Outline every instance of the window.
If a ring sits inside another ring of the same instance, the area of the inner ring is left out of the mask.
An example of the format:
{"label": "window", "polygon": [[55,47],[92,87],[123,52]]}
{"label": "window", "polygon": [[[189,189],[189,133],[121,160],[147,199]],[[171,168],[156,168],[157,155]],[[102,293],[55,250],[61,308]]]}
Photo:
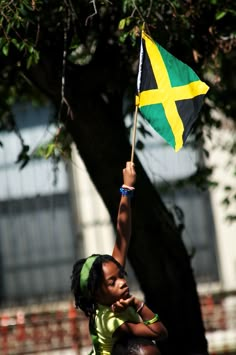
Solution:
{"label": "window", "polygon": [[[22,171],[15,162],[20,150],[20,144],[15,134],[10,133],[1,133],[0,140],[3,144],[3,149],[0,150],[0,235],[0,298],[1,304],[9,305],[21,302],[56,299],[62,295],[68,295],[70,291],[70,276],[75,256],[75,241],[68,181],[68,175],[63,164],[59,164],[57,173],[58,183],[54,186],[53,181],[54,177],[51,163],[45,159],[39,159],[31,161]],[[25,143],[29,145],[31,149],[35,149],[38,144],[42,144],[50,138],[55,129],[53,125],[49,125],[50,108],[37,108],[20,106],[16,108],[16,119]]]}

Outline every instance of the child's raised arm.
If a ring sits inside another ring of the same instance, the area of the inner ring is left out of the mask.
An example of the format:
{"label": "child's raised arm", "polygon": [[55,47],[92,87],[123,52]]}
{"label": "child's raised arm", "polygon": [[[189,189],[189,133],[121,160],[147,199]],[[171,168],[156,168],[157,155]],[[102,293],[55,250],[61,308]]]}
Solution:
{"label": "child's raised arm", "polygon": [[131,234],[131,210],[130,199],[134,189],[134,185],[136,180],[136,173],[134,168],[134,164],[131,162],[127,162],[126,167],[123,171],[123,188],[121,192],[121,198],[118,211],[117,222],[117,235],[115,244],[112,255],[122,266],[126,266],[125,265]]}

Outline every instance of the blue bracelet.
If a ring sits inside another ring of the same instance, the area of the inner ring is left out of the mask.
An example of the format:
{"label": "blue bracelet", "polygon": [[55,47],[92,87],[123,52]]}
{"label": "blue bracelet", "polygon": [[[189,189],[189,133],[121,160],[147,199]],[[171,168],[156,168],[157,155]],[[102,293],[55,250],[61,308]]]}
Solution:
{"label": "blue bracelet", "polygon": [[133,190],[128,189],[121,187],[120,190],[120,192],[122,196],[126,196],[132,198],[133,196]]}

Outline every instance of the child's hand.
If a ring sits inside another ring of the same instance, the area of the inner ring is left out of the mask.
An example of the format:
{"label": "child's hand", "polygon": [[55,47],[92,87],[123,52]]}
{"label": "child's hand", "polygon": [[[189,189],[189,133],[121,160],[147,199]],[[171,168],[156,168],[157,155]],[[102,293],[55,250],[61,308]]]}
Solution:
{"label": "child's hand", "polygon": [[136,180],[136,173],[134,167],[134,163],[130,162],[126,162],[126,167],[127,168],[123,169],[123,180],[124,184],[131,187],[135,184]]}
{"label": "child's hand", "polygon": [[129,298],[125,299],[121,299],[117,301],[111,305],[111,309],[114,313],[118,313],[123,311],[128,307],[133,305],[134,303],[134,296],[130,296]]}

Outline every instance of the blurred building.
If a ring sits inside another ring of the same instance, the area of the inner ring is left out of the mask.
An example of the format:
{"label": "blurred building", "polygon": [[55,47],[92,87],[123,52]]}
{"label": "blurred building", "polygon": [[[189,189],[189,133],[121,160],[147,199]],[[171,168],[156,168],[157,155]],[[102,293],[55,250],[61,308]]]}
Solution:
{"label": "blurred building", "polygon": [[[71,271],[71,265],[76,253],[75,242],[75,230],[72,211],[68,174],[64,165],[60,163],[56,172],[51,163],[45,159],[35,159],[20,171],[20,164],[16,164],[17,157],[21,151],[21,141],[14,132],[5,132],[0,134],[0,140],[3,146],[0,150],[0,232],[1,236],[0,241],[0,301],[2,306],[28,303],[43,299],[54,300],[55,296],[60,297],[67,295],[69,283],[68,277]],[[49,122],[49,108],[28,107],[20,106],[15,109],[17,121],[17,127],[20,131],[25,144],[30,147],[29,155],[41,144],[52,138],[55,129]],[[56,177],[57,183],[53,184]]]}
{"label": "blurred building", "polygon": [[[78,341],[85,347],[91,343],[83,325],[87,322],[79,314],[79,327],[69,290],[71,269],[75,260],[95,252],[102,253],[111,253],[114,241],[114,234],[109,215],[101,199],[89,178],[84,165],[73,146],[72,162],[61,162],[54,166],[50,160],[36,158],[21,170],[15,162],[21,149],[21,139],[17,140],[15,133],[1,132],[0,137],[3,147],[0,151],[0,314],[0,327],[2,334],[0,345],[5,354],[13,354],[33,351],[41,352],[54,349],[71,349],[71,353],[77,353],[76,346]],[[160,191],[167,206],[174,214],[176,222],[184,226],[183,235],[184,241],[191,258],[202,304],[202,310],[211,354],[221,354],[236,353],[236,225],[225,221],[225,211],[220,204],[224,189],[219,188],[202,191],[192,186],[175,189],[176,182],[193,174],[199,164],[217,164],[216,177],[227,185],[224,163],[226,158],[217,149],[218,145],[209,148],[213,153],[209,162],[203,161],[202,153],[188,145],[177,154],[156,135],[149,139],[142,150],[137,149],[137,153],[144,165],[150,178]],[[52,138],[56,129],[50,122],[50,108],[20,107],[15,110],[18,127],[26,145],[30,147],[29,154]],[[139,288],[130,270],[133,287]],[[138,132],[136,140],[142,142],[142,136]],[[222,131],[218,138],[223,139]]]}

